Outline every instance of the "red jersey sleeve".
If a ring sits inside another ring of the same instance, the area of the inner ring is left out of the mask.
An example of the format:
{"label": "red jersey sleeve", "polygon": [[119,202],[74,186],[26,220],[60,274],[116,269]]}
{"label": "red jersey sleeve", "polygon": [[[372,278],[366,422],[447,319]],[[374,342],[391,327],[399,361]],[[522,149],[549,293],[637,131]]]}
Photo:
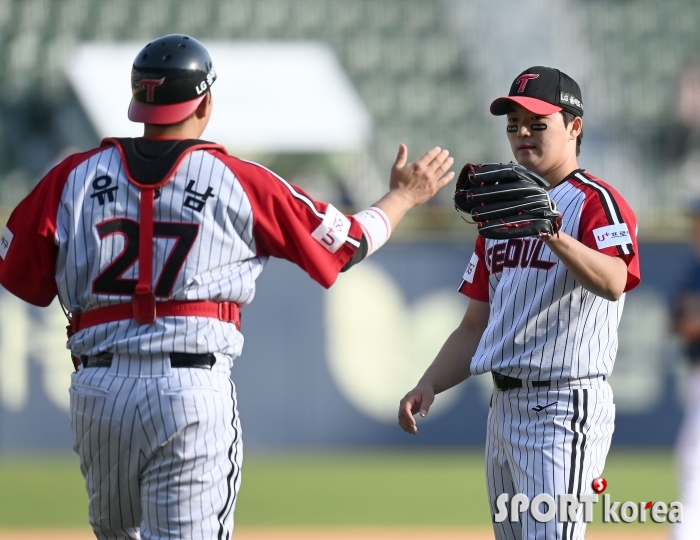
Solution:
{"label": "red jersey sleeve", "polygon": [[298,265],[316,281],[328,289],[335,281],[341,270],[359,248],[363,229],[354,218],[346,216],[329,204],[315,201],[306,193],[260,165],[220,154],[216,154],[234,173],[242,185],[251,203],[254,223],[253,227],[258,255],[282,258]]}
{"label": "red jersey sleeve", "polygon": [[489,274],[485,259],[485,239],[479,235],[476,241],[474,253],[473,253],[462,278],[462,280],[458,290],[464,295],[479,301],[488,302],[490,298],[489,293]]}
{"label": "red jersey sleeve", "polygon": [[578,237],[579,241],[590,248],[610,256],[622,258],[627,265],[627,282],[625,288],[626,292],[636,287],[641,280],[638,251],[637,232],[637,223],[635,214],[621,195],[609,185],[587,174],[577,174],[574,181],[587,195],[581,211],[579,224]]}
{"label": "red jersey sleeve", "polygon": [[39,306],[48,306],[57,294],[57,285],[55,279],[56,260],[58,249],[56,238],[56,225],[58,209],[65,183],[71,171],[92,153],[78,154],[69,157],[49,172],[24,200],[20,202],[11,215],[0,239],[0,282],[9,292],[30,303]]}

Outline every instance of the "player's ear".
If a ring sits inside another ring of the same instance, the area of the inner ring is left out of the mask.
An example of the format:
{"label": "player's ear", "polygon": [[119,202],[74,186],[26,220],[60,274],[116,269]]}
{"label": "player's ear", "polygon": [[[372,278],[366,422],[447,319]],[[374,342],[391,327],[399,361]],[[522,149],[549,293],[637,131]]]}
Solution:
{"label": "player's ear", "polygon": [[206,117],[210,110],[213,103],[212,96],[211,92],[207,92],[206,96],[200,103],[194,113],[197,118],[201,119]]}
{"label": "player's ear", "polygon": [[582,131],[582,117],[575,117],[569,126],[570,136],[570,140],[574,140],[579,136]]}

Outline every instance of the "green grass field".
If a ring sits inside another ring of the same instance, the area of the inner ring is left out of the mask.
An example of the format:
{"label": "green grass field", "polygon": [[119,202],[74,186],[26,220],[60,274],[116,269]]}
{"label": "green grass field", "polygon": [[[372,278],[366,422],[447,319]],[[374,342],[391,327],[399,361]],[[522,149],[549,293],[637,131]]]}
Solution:
{"label": "green grass field", "polygon": [[[246,455],[243,471],[243,483],[236,513],[237,526],[490,526],[490,519],[487,509],[482,452],[431,451],[421,452],[360,451],[323,453],[257,454],[252,450]],[[81,527],[86,526],[87,500],[75,456],[0,458],[0,529],[29,528]],[[619,501],[676,501],[675,478],[672,457],[669,452],[618,452],[609,455],[605,473],[612,499]],[[637,527],[660,527],[651,522]],[[632,525],[606,525],[627,529]],[[599,504],[594,516],[600,522]]]}

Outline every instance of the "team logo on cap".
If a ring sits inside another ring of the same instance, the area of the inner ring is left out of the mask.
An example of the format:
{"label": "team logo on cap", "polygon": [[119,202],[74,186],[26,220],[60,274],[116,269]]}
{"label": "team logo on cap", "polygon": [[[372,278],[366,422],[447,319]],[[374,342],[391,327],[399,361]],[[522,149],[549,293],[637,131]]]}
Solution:
{"label": "team logo on cap", "polygon": [[529,80],[535,79],[539,77],[539,74],[523,74],[516,78],[514,82],[517,84],[519,84],[518,93],[523,93]]}
{"label": "team logo on cap", "polygon": [[156,86],[160,86],[164,83],[165,77],[160,79],[141,79],[139,82],[139,87],[147,89],[146,98],[147,102],[154,102],[154,90]]}

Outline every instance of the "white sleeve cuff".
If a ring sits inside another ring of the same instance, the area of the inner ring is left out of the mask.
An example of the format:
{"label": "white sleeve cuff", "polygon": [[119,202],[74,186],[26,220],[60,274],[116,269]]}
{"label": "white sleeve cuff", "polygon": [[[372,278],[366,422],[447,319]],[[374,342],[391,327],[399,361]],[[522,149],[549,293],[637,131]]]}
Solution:
{"label": "white sleeve cuff", "polygon": [[384,245],[391,235],[391,224],[388,217],[380,208],[372,206],[352,216],[360,223],[368,245],[367,257]]}

